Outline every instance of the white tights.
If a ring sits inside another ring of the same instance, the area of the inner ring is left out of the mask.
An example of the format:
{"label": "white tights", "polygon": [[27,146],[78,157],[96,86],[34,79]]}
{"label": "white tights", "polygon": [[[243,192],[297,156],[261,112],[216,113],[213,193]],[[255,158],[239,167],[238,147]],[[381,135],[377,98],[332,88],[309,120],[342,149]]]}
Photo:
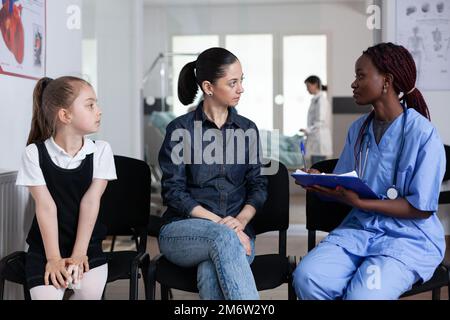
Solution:
{"label": "white tights", "polygon": [[[83,277],[81,281],[81,288],[74,290],[74,294],[68,299],[73,300],[100,300],[106,283],[108,272],[108,265],[106,264],[101,265],[101,266],[94,268],[83,274]],[[66,288],[57,289],[52,285],[43,285],[34,287],[30,290],[31,300],[62,300]]]}

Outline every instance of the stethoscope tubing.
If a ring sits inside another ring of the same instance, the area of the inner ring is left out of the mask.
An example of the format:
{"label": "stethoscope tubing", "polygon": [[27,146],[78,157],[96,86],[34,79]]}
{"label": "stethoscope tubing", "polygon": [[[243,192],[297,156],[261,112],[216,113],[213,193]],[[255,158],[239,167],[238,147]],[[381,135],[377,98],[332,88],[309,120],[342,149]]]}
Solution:
{"label": "stethoscope tubing", "polygon": [[[363,179],[365,171],[367,164],[368,156],[370,148],[370,137],[368,132],[372,118],[367,125],[360,144],[359,149],[359,167],[358,173],[360,179]],[[401,157],[403,151],[405,140],[405,132],[407,116],[407,108],[402,104],[404,112],[403,119],[402,137],[400,146],[399,151],[397,156],[394,170],[394,174],[392,187],[397,189],[396,185],[397,181],[397,174]],[[362,145],[367,138],[366,145],[366,150],[363,164],[361,163],[362,159],[362,154],[364,146]]]}

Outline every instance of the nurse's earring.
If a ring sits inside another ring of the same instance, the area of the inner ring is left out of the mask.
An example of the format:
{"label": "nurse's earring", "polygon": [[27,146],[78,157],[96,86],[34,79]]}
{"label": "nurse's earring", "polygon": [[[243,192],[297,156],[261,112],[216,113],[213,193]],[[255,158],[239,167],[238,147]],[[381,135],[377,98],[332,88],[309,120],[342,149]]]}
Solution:
{"label": "nurse's earring", "polygon": [[386,94],[387,92],[387,84],[384,84],[383,89],[383,94]]}

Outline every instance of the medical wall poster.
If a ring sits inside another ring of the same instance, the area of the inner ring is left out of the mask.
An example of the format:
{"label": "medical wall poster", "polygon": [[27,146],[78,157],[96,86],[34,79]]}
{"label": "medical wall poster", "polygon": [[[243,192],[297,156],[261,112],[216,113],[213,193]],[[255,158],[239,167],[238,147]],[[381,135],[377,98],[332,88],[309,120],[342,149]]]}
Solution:
{"label": "medical wall poster", "polygon": [[46,6],[46,0],[2,0],[2,5],[0,9],[0,28],[1,32],[0,43],[0,74],[3,74],[33,79],[39,79],[45,75],[45,66],[46,20],[45,16]]}
{"label": "medical wall poster", "polygon": [[416,63],[418,74],[417,87],[422,90],[450,90],[450,1],[446,0],[396,0],[396,42],[406,47],[412,54]]}

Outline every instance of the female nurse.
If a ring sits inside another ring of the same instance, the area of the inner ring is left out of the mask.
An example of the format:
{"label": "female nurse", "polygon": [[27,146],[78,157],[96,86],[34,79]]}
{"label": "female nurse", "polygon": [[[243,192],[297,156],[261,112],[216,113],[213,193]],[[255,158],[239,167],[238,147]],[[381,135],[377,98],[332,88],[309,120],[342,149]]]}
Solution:
{"label": "female nurse", "polygon": [[341,224],[326,237],[319,245],[303,258],[294,273],[294,286],[299,299],[397,299],[416,282],[430,279],[439,263],[443,260],[445,245],[443,228],[436,214],[439,192],[445,169],[445,155],[443,145],[436,129],[431,123],[428,108],[420,91],[415,87],[416,77],[416,67],[412,56],[404,47],[390,43],[382,43],[365,50],[355,63],[356,78],[351,85],[356,103],[360,105],[372,104],[373,111],[357,120],[350,127],[344,148],[334,171],[339,174],[355,170],[374,192],[380,195],[380,200],[361,199],[355,192],[340,187],[331,189],[315,186],[311,189],[354,207]]}

